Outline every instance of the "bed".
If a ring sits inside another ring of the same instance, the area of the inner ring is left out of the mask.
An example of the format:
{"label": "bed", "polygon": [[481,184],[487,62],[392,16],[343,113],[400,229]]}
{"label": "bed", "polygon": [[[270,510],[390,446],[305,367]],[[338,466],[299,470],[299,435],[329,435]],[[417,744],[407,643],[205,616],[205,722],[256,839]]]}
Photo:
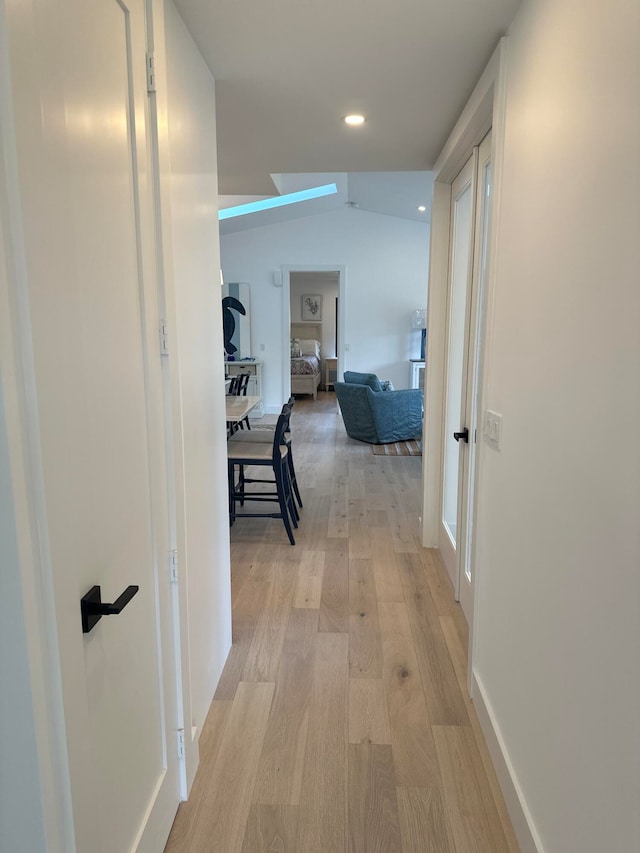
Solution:
{"label": "bed", "polygon": [[[300,323],[291,324],[291,394],[310,394],[317,400],[317,389],[320,384],[322,372],[321,366],[320,342],[322,335],[322,326],[318,324]],[[294,345],[294,341],[299,343]]]}

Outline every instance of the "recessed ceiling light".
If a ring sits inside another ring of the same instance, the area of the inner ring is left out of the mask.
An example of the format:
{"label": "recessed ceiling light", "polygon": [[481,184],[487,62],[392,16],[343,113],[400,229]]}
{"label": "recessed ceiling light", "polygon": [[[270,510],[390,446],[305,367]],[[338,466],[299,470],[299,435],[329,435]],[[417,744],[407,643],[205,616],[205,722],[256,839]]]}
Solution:
{"label": "recessed ceiling light", "polygon": [[345,116],[343,120],[347,125],[352,126],[357,126],[361,125],[365,122],[365,118],[363,115],[355,114]]}
{"label": "recessed ceiling light", "polygon": [[420,212],[425,212],[426,210],[426,206],[422,205],[419,205],[417,209]]}

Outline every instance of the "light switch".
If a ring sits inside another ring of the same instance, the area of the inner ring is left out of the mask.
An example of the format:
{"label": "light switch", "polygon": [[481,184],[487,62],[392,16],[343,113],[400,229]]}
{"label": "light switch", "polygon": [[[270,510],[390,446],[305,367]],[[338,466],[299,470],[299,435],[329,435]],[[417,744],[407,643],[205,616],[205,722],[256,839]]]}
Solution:
{"label": "light switch", "polygon": [[495,450],[501,450],[502,423],[502,415],[490,410],[485,410],[483,421],[483,436],[486,443]]}

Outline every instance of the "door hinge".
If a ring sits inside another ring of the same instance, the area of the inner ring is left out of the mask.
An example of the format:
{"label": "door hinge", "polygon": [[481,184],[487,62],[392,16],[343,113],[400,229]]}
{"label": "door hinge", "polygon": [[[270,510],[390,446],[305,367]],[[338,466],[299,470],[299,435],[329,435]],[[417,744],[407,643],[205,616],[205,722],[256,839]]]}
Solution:
{"label": "door hinge", "polygon": [[146,66],[147,88],[147,93],[156,93],[156,87],[155,61],[153,53],[148,52],[146,55]]}
{"label": "door hinge", "polygon": [[161,319],[159,325],[160,347],[160,351],[161,355],[168,355],[169,351],[168,344],[168,335],[167,320]]}
{"label": "door hinge", "polygon": [[177,550],[171,550],[169,554],[169,561],[170,583],[174,584],[178,584],[178,569]]}
{"label": "door hinge", "polygon": [[185,758],[185,742],[184,729],[179,729],[177,732],[177,754],[179,759]]}

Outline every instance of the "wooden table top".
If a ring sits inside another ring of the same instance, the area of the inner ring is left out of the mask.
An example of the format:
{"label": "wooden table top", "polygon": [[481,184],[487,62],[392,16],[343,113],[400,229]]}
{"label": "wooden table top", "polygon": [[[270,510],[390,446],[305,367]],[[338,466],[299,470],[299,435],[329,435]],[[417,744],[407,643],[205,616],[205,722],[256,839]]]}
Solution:
{"label": "wooden table top", "polygon": [[254,396],[247,395],[247,396],[225,396],[226,410],[226,420],[230,422],[239,422],[251,412],[262,401],[262,397],[258,395]]}

